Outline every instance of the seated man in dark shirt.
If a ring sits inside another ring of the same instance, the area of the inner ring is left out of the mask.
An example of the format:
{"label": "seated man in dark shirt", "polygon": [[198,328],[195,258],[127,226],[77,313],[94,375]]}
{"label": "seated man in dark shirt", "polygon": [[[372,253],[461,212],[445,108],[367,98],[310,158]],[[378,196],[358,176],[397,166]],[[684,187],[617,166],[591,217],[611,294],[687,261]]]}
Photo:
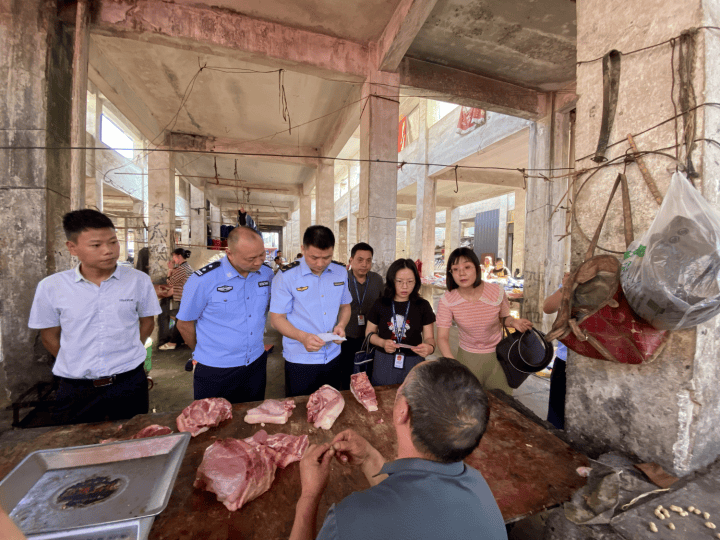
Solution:
{"label": "seated man in dark shirt", "polygon": [[393,410],[393,422],[397,438],[398,459],[389,463],[363,438],[352,430],[343,431],[330,443],[310,446],[300,464],[302,488],[290,540],[309,540],[315,537],[315,526],[319,502],[327,484],[332,456],[344,464],[360,467],[372,488],[354,493],[329,509],[317,539],[375,539],[448,540],[462,538],[492,540],[508,540],[498,505],[482,475],[461,461],[477,447],[487,426],[489,414],[488,399],[476,377],[455,359],[442,358],[423,362],[414,367],[398,390]]}

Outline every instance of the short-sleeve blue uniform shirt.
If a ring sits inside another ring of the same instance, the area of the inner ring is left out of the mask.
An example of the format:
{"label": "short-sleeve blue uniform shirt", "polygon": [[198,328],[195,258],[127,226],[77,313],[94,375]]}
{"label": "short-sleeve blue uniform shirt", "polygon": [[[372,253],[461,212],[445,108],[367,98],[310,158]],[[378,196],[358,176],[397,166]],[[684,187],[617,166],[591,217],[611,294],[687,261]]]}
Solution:
{"label": "short-sleeve blue uniform shirt", "polygon": [[207,265],[191,275],[185,284],[177,319],[184,321],[196,321],[197,344],[194,353],[194,358],[203,365],[222,368],[247,366],[262,355],[264,350],[263,339],[273,277],[273,271],[263,264],[257,272],[250,272],[246,278],[241,276],[225,256],[220,260]]}
{"label": "short-sleeve blue uniform shirt", "polygon": [[[332,262],[319,277],[314,274],[303,258],[277,273],[273,282],[270,313],[285,314],[289,322],[297,329],[314,334],[332,332],[337,322],[338,313],[341,305],[350,304],[352,300],[348,287],[348,274],[343,264]],[[284,336],[283,341],[283,356],[289,362],[301,364],[325,364],[337,357],[340,352],[340,346],[330,341],[317,352],[308,352],[302,343]]]}

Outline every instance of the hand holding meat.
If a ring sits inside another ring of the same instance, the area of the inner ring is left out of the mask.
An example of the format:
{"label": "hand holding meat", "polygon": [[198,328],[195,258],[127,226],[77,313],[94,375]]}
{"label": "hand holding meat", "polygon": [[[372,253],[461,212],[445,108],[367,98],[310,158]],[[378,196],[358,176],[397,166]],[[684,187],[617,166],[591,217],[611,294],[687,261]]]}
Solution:
{"label": "hand holding meat", "polygon": [[524,332],[530,330],[533,326],[532,322],[527,319],[516,319],[512,317],[508,317],[508,320],[506,321],[506,325],[514,328],[520,332]]}
{"label": "hand holding meat", "polygon": [[383,348],[385,352],[389,354],[393,354],[398,348],[396,345],[396,343],[389,339],[385,339],[383,344]]}
{"label": "hand holding meat", "polygon": [[434,349],[432,345],[425,343],[421,343],[421,344],[411,348],[412,351],[418,355],[424,358],[433,353]]}
{"label": "hand holding meat", "polygon": [[307,497],[320,497],[327,486],[329,476],[331,459],[335,452],[329,442],[321,445],[311,445],[305,453],[300,463],[300,471],[302,490],[302,496]]}
{"label": "hand holding meat", "polygon": [[307,333],[301,341],[305,348],[309,352],[316,352],[320,350],[326,343],[316,335]]}

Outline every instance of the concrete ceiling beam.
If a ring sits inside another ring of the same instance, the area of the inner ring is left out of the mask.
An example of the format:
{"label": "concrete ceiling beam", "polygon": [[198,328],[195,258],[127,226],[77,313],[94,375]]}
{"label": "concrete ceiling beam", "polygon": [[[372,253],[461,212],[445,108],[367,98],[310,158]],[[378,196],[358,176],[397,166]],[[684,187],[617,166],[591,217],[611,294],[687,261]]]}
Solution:
{"label": "concrete ceiling beam", "polygon": [[318,148],[289,146],[260,141],[247,141],[235,139],[220,138],[176,132],[171,132],[166,139],[166,144],[173,150],[183,152],[206,152],[219,154],[226,153],[229,158],[247,157],[259,161],[291,163],[313,168],[317,168],[319,154]]}
{"label": "concrete ceiling beam", "polygon": [[407,210],[397,210],[396,216],[397,220],[414,219],[416,216],[415,212]]}
{"label": "concrete ceiling beam", "polygon": [[[397,204],[408,205],[416,205],[417,203],[416,197],[413,195],[403,195],[397,194]],[[449,197],[436,197],[436,207],[453,207],[455,201]]]}
{"label": "concrete ceiling beam", "polygon": [[216,178],[207,176],[196,177],[206,181],[204,185],[206,190],[214,192],[231,189],[248,190],[253,192],[266,193],[276,193],[284,195],[300,196],[300,186],[293,184],[286,184],[270,182],[256,183],[252,183],[240,181],[240,184],[233,179],[218,178],[219,184],[216,183]]}
{"label": "concrete ceiling beam", "polygon": [[411,58],[405,56],[398,69],[401,85],[414,88],[413,94],[432,99],[444,101],[533,120],[544,117],[546,109],[546,94],[537,91],[468,72]]}
{"label": "concrete ceiling beam", "polygon": [[[457,180],[462,183],[482,184],[522,189],[526,186],[523,176],[520,172],[511,172],[465,169],[459,169],[457,173]],[[441,181],[448,181],[455,182],[455,171],[447,171],[435,176],[436,180]]]}
{"label": "concrete ceiling beam", "polygon": [[[330,36],[249,17],[230,10],[205,5],[177,4],[159,0],[95,0],[93,4],[93,16],[91,32],[108,36],[140,40],[199,53],[233,57],[248,61],[281,67],[294,71],[343,79],[354,78],[363,81],[368,73],[369,48],[358,43]],[[67,4],[61,12],[61,19],[70,24],[74,23],[75,4]]]}
{"label": "concrete ceiling beam", "polygon": [[359,85],[350,92],[345,104],[347,106],[338,112],[334,125],[329,131],[329,135],[323,145],[322,155],[327,156],[334,157],[338,156],[359,125],[362,111],[367,100],[367,96],[363,97],[362,92],[362,86]]}
{"label": "concrete ceiling beam", "polygon": [[397,68],[437,2],[437,0],[401,0],[376,45],[376,55],[375,62],[378,70],[394,72]]}

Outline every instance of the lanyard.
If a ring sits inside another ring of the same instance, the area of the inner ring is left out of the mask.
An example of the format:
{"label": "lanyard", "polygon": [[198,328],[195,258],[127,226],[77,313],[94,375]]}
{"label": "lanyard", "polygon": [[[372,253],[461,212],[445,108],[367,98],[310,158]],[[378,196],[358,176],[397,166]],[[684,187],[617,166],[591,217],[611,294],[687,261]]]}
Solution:
{"label": "lanyard", "polygon": [[395,300],[392,301],[392,318],[396,339],[397,337],[397,343],[401,343],[405,336],[405,330],[407,322],[408,313],[409,313],[410,300],[408,298],[405,315],[402,327],[401,329],[398,329],[397,324],[395,308]]}
{"label": "lanyard", "polygon": [[364,302],[365,295],[366,295],[369,283],[368,284],[369,277],[370,276],[366,277],[365,287],[362,298],[361,300],[360,298],[358,286],[357,280],[356,280],[354,275],[353,274],[353,279],[354,287],[356,291],[356,297],[359,303],[359,310],[362,311],[362,307]]}

